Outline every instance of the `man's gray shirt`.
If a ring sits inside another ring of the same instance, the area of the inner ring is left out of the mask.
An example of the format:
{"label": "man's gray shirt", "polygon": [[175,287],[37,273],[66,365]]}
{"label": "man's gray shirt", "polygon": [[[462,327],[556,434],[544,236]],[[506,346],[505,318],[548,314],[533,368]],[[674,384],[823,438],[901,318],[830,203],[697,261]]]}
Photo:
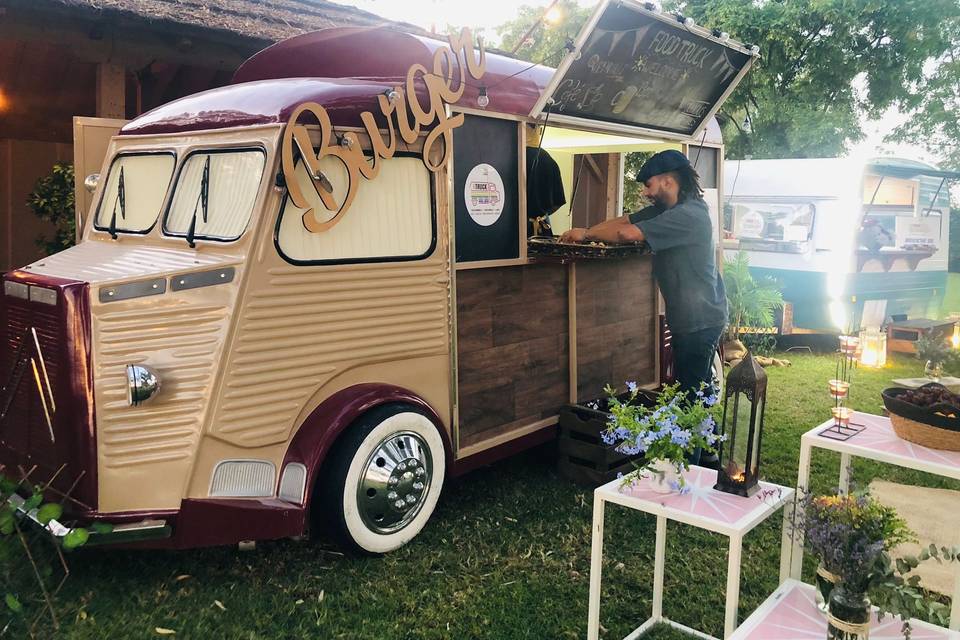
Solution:
{"label": "man's gray shirt", "polygon": [[666,319],[673,333],[684,334],[726,325],[727,307],[724,286],[716,265],[712,226],[707,205],[702,198],[691,198],[658,214],[656,209],[650,208],[631,214],[629,218],[643,233],[654,254],[653,269],[666,305]]}

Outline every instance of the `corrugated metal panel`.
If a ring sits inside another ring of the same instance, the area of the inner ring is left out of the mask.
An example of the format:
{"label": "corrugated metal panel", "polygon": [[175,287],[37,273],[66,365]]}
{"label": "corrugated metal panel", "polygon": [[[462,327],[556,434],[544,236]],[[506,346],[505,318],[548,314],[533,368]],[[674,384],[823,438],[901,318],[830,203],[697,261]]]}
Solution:
{"label": "corrugated metal panel", "polygon": [[29,265],[23,271],[42,275],[86,281],[91,284],[156,275],[164,275],[183,270],[194,270],[207,266],[238,262],[238,258],[189,250],[184,242],[183,249],[177,249],[173,240],[170,247],[149,246],[141,244],[128,244],[90,240]]}
{"label": "corrugated metal panel", "polygon": [[265,285],[248,293],[236,339],[225,370],[225,383],[214,429],[216,435],[241,446],[261,446],[286,440],[306,400],[323,384],[352,364],[392,361],[448,352],[447,317],[448,276],[443,261],[432,261],[331,268],[278,267],[271,269]]}
{"label": "corrugated metal panel", "polygon": [[[112,469],[191,458],[199,434],[214,376],[214,369],[228,318],[228,307],[216,304],[181,304],[164,309],[153,306],[139,308],[120,302],[103,307],[95,322],[99,335],[95,374],[101,467]],[[126,364],[146,364],[156,370],[163,386],[156,399],[145,405],[134,408],[127,405],[125,368]]]}

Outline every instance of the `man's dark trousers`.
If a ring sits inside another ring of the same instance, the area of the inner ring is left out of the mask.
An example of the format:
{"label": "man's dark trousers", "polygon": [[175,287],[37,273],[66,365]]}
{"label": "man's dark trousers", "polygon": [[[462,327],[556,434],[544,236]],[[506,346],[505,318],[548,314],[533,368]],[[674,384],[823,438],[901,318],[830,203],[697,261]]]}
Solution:
{"label": "man's dark trousers", "polygon": [[[672,344],[675,380],[680,383],[680,389],[692,395],[701,388],[701,383],[706,383],[707,387],[703,392],[708,395],[719,392],[713,386],[712,365],[718,342],[723,330],[723,326],[708,328],[691,333],[677,334],[672,337]],[[699,464],[701,460],[701,450],[697,448],[688,461],[692,464]]]}

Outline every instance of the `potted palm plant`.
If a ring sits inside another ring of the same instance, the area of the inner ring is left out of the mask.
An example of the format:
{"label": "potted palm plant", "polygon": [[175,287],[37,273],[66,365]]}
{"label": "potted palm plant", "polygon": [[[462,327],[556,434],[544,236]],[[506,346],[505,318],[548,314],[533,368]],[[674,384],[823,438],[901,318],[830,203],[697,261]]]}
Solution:
{"label": "potted palm plant", "polygon": [[744,327],[772,327],[774,323],[774,312],[783,307],[783,296],[775,281],[770,278],[754,279],[749,270],[749,258],[745,252],[740,251],[733,260],[725,262],[723,269],[723,276],[727,299],[729,319],[724,350],[735,358],[737,354],[745,354],[746,350],[738,340]]}

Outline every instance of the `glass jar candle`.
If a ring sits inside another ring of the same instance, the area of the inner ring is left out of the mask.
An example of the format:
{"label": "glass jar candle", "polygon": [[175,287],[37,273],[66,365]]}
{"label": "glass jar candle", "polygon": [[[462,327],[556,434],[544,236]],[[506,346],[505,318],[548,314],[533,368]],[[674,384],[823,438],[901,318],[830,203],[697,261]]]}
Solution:
{"label": "glass jar candle", "polygon": [[849,425],[850,419],[853,413],[851,409],[847,407],[832,407],[831,410],[836,425],[845,427]]}
{"label": "glass jar candle", "polygon": [[829,390],[832,397],[837,400],[846,398],[848,394],[850,383],[846,381],[837,379],[832,379],[828,381],[829,386]]}

